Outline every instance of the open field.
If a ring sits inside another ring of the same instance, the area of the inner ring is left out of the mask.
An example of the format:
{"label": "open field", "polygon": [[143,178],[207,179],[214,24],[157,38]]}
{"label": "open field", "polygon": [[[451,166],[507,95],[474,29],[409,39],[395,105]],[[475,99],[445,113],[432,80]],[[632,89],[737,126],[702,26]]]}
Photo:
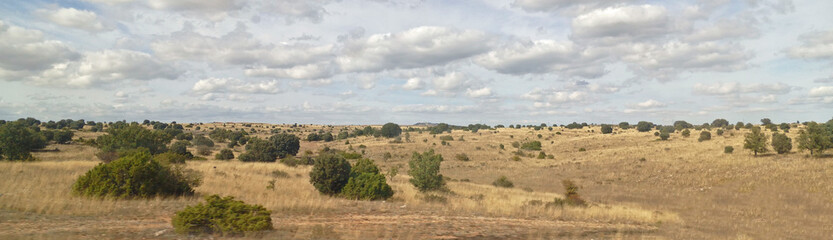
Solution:
{"label": "open field", "polygon": [[[246,202],[260,204],[272,211],[276,230],[253,238],[344,239],[392,238],[411,239],[491,238],[536,239],[564,238],[571,239],[645,238],[654,239],[823,239],[833,235],[833,165],[830,157],[812,158],[795,151],[785,155],[765,154],[756,157],[742,148],[745,130],[729,130],[721,136],[713,134],[712,140],[697,142],[698,130],[688,138],[674,132],[668,141],[660,141],[651,133],[616,129],[613,134],[601,134],[598,127],[571,130],[557,127],[552,130],[514,129],[481,130],[476,133],[458,130],[434,136],[427,133],[403,132],[402,143],[393,143],[387,138],[360,137],[330,142],[301,142],[300,156],[325,147],[359,152],[376,161],[383,172],[392,167],[401,167],[399,174],[389,182],[396,193],[386,202],[354,201],[320,195],[309,183],[309,166],[289,167],[279,163],[249,163],[213,160],[213,153],[204,161],[189,161],[186,166],[201,173],[204,182],[197,189],[198,195],[216,194],[233,196]],[[76,178],[100,162],[94,156],[96,149],[85,144],[48,145],[61,151],[35,153],[38,162],[0,162],[0,239],[150,238],[174,239],[183,237],[173,233],[169,220],[174,212],[201,201],[201,196],[150,200],[97,200],[71,196],[70,187]],[[408,182],[407,163],[414,151],[421,152],[432,148],[444,157],[441,173],[448,178],[450,192],[430,194],[446,199],[445,203],[428,200]],[[591,203],[590,207],[546,208],[544,204],[563,194],[562,179],[573,179],[581,188],[578,192]],[[536,159],[537,151],[525,151],[519,161],[512,160],[516,150],[511,143],[539,139],[544,153],[554,155],[553,159]],[[320,129],[336,132],[344,126],[307,126],[291,130],[303,139],[306,134]],[[289,129],[288,125],[253,124],[257,136],[266,137],[273,128]],[[497,188],[490,184],[502,174],[514,182],[514,188]],[[102,133],[79,132],[75,137],[92,138]],[[222,123],[202,124],[203,133],[214,127],[223,127]],[[444,146],[439,138],[449,134],[455,139]],[[723,146],[734,146],[735,153],[723,154]],[[466,153],[470,161],[456,160],[454,155]],[[241,129],[241,124],[227,123],[226,128]],[[219,143],[212,149],[215,153],[226,144]],[[266,189],[270,181],[274,181],[275,189]],[[237,146],[235,156],[245,148]],[[795,140],[796,128],[789,135]]]}

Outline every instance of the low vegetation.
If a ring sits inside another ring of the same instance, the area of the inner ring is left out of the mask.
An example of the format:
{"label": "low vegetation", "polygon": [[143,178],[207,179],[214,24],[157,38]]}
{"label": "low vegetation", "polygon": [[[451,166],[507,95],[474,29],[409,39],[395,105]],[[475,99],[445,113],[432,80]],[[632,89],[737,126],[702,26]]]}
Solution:
{"label": "low vegetation", "polygon": [[205,198],[206,202],[193,206],[189,206],[175,214],[171,221],[174,228],[177,233],[186,234],[218,234],[222,236],[232,236],[245,235],[273,229],[271,215],[271,211],[266,210],[263,206],[257,205],[250,205],[240,201],[236,200],[232,197],[221,197],[217,195],[210,195]]}

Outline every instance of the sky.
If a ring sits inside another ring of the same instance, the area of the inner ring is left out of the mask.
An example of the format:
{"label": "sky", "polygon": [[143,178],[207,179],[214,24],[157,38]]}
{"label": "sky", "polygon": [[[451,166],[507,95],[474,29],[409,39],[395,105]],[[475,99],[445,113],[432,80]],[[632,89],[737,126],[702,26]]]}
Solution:
{"label": "sky", "polygon": [[443,122],[454,124],[566,124],[571,122],[606,123],[649,121],[664,125],[681,119],[698,125],[721,117],[733,122],[755,122],[768,117],[775,122],[828,121],[833,114],[833,1],[799,0],[731,0],[671,1],[609,0],[409,0],[294,0],[276,1],[200,0],[33,0],[29,1],[0,1],[0,120],[33,117],[43,120],[80,119],[99,121],[143,121],[211,122],[220,121],[277,123],[360,124]]}

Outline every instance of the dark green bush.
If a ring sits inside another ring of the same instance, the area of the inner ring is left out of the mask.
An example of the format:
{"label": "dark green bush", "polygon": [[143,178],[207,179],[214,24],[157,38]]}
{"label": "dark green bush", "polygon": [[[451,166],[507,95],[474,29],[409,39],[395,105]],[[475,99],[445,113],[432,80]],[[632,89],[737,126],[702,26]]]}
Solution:
{"label": "dark green bush", "polygon": [[438,190],[445,187],[445,181],[439,172],[441,163],[443,159],[441,155],[435,154],[433,150],[430,150],[421,154],[416,152],[413,153],[412,158],[409,162],[409,174],[412,177],[410,181],[418,190],[423,192],[433,190]]}
{"label": "dark green bush", "polygon": [[350,177],[346,185],[342,188],[341,192],[342,196],[349,199],[366,200],[382,200],[390,198],[393,194],[393,190],[391,188],[386,182],[385,176],[377,172],[378,173],[363,172],[354,177]]}
{"label": "dark green bush", "polygon": [[329,195],[335,195],[341,192],[342,188],[347,184],[351,173],[351,165],[341,155],[331,154],[320,154],[315,160],[312,171],[310,173],[310,181],[319,192]]}
{"label": "dark green bush", "polygon": [[271,142],[257,138],[254,138],[249,140],[249,141],[245,148],[246,152],[238,156],[238,160],[245,162],[272,162],[276,161],[278,155],[277,150]]}
{"label": "dark green bush", "polygon": [[169,152],[171,151],[159,154],[153,156],[153,159],[163,164],[182,164],[186,162],[187,157],[183,155],[172,152]]}
{"label": "dark green bush", "polygon": [[131,126],[117,127],[112,127],[108,128],[108,134],[100,136],[95,141],[101,151],[106,152],[116,152],[140,148],[145,148],[149,150],[151,154],[158,154],[166,151],[166,146],[173,138],[160,130],[149,130],[137,125],[129,125]]}
{"label": "dark green bush", "polygon": [[215,155],[215,159],[220,160],[227,160],[234,159],[234,155],[232,150],[230,149],[222,149],[220,152]]}
{"label": "dark green bush", "polygon": [[690,135],[690,130],[688,129],[686,129],[682,131],[681,134],[684,137],[689,137]]}
{"label": "dark green bush", "polygon": [[708,131],[701,131],[698,140],[700,142],[704,141],[711,140],[711,133]]}
{"label": "dark green bush", "polygon": [[778,154],[782,154],[790,152],[792,148],[792,145],[791,138],[787,137],[786,134],[773,133],[772,137],[771,144],[773,148]]}
{"label": "dark green bush", "polygon": [[667,132],[663,132],[659,134],[660,139],[663,140],[667,140],[670,136],[671,135]]}
{"label": "dark green bush", "polygon": [[514,185],[506,176],[501,176],[492,183],[492,185],[499,187],[507,188],[511,188],[515,186]]}
{"label": "dark green bush", "polygon": [[640,121],[639,123],[638,121],[637,127],[636,127],[639,132],[646,132],[650,131],[653,127],[653,123],[645,121]]}
{"label": "dark green bush", "polygon": [[166,165],[152,159],[148,150],[140,149],[109,163],[100,164],[78,178],[73,187],[73,192],[79,195],[97,197],[130,198],[147,198],[157,196],[169,196],[192,195],[194,192],[193,188],[199,184],[199,177],[192,173],[187,172],[173,165]]}
{"label": "dark green bush", "polygon": [[612,133],[612,126],[608,125],[602,125],[601,127],[601,131],[603,134],[607,134]]}
{"label": "dark green bush", "polygon": [[455,159],[456,159],[460,161],[468,161],[470,160],[466,153],[455,154]]}
{"label": "dark green bush", "polygon": [[725,146],[724,149],[724,153],[729,154],[733,152],[734,148],[731,146]]}
{"label": "dark green bush", "polygon": [[541,150],[541,146],[542,146],[540,141],[530,141],[528,142],[524,142],[524,143],[520,145],[522,146],[519,148],[527,150],[537,151]]}
{"label": "dark green bush", "polygon": [[357,176],[363,173],[379,174],[380,172],[379,168],[377,166],[373,160],[365,158],[366,159],[359,159],[354,166],[351,167],[351,176]]}
{"label": "dark green bush", "polygon": [[69,143],[74,135],[74,133],[67,129],[63,129],[65,130],[58,131],[54,131],[53,134],[51,141],[52,140],[59,144],[65,144]]}
{"label": "dark green bush", "polygon": [[439,139],[443,141],[454,141],[454,140],[453,136],[447,135],[443,136],[440,136]]}
{"label": "dark green bush", "polygon": [[289,155],[294,156],[298,153],[300,146],[300,139],[296,136],[292,134],[280,133],[282,134],[277,134],[270,137],[269,140],[273,145],[276,150],[277,157],[281,158],[285,157]]}
{"label": "dark green bush", "polygon": [[184,156],[189,159],[193,157],[193,154],[187,150],[187,147],[191,145],[191,143],[187,141],[183,140],[179,140],[181,141],[177,141],[172,144],[168,151],[177,154]]}
{"label": "dark green bush", "polygon": [[264,231],[273,229],[272,225],[271,212],[259,205],[250,205],[240,201],[236,200],[232,197],[221,197],[217,195],[212,195],[205,198],[207,202],[193,206],[189,206],[178,212],[172,219],[172,225],[177,233],[186,234],[220,234],[226,236],[242,235],[251,232]]}
{"label": "dark green bush", "polygon": [[193,137],[192,143],[196,146],[199,146],[214,147],[215,143],[210,139],[202,135],[198,135]]}
{"label": "dark green bush", "polygon": [[382,127],[380,131],[381,136],[389,138],[392,138],[400,135],[402,131],[399,125],[394,123],[387,123],[382,126]]}
{"label": "dark green bush", "polygon": [[24,161],[33,159],[30,152],[36,149],[41,149],[46,147],[46,139],[40,133],[29,127],[23,121],[16,121],[14,122],[9,122],[0,126],[0,159],[6,158],[4,159],[15,161],[23,160]]}

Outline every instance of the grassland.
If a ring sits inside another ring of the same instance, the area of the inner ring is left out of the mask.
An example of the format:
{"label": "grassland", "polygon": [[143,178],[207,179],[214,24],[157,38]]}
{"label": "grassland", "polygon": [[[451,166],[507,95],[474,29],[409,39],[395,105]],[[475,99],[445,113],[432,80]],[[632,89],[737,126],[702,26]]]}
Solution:
{"label": "grassland", "polygon": [[[261,204],[272,211],[276,230],[253,238],[398,239],[454,238],[576,239],[587,238],[720,239],[822,239],[833,235],[833,166],[829,157],[813,158],[795,150],[785,155],[767,154],[756,157],[742,148],[744,130],[731,130],[708,141],[698,142],[696,130],[687,138],[675,132],[668,141],[660,141],[651,133],[615,129],[614,134],[601,134],[598,127],[571,130],[558,128],[552,130],[514,129],[482,130],[476,133],[457,131],[436,136],[423,132],[403,133],[401,144],[385,138],[361,137],[329,142],[301,142],[301,156],[325,147],[360,152],[375,160],[382,170],[399,167],[401,172],[389,182],[396,193],[393,198],[383,202],[352,201],[319,195],[309,183],[309,166],[289,167],[279,163],[244,163],[237,161],[216,161],[211,154],[206,161],[189,161],[186,166],[201,173],[204,181],[197,189],[198,195],[216,194],[230,195],[247,202]],[[61,151],[36,153],[37,162],[0,162],[0,239],[155,238],[181,238],[172,232],[169,219],[175,211],[201,201],[200,197],[141,200],[98,200],[71,196],[69,189],[75,179],[98,163],[94,147],[78,144],[48,146]],[[448,178],[450,192],[421,194],[409,183],[406,168],[411,152],[433,149],[444,157],[441,173]],[[356,126],[307,126],[290,129],[288,125],[255,124],[245,128],[239,123],[211,123],[200,126],[203,132],[216,128],[255,130],[257,136],[266,137],[273,128],[289,129],[301,137],[318,130],[335,131]],[[563,196],[562,179],[573,179],[581,188],[578,193],[591,202],[589,207],[545,207],[546,203]],[[539,140],[545,153],[554,155],[553,159],[536,159],[537,151],[521,151],[520,157],[511,143]],[[508,176],[515,188],[500,188],[490,185],[498,176]],[[101,133],[79,132],[76,137],[93,138]],[[439,136],[450,135],[455,139],[442,146]],[[454,156],[461,153],[468,154],[470,161],[457,161]],[[723,153],[724,146],[734,146],[733,154]],[[243,147],[235,147],[235,156],[243,151]],[[213,150],[218,151],[226,144],[217,144]],[[266,189],[272,181],[275,189]]]}

